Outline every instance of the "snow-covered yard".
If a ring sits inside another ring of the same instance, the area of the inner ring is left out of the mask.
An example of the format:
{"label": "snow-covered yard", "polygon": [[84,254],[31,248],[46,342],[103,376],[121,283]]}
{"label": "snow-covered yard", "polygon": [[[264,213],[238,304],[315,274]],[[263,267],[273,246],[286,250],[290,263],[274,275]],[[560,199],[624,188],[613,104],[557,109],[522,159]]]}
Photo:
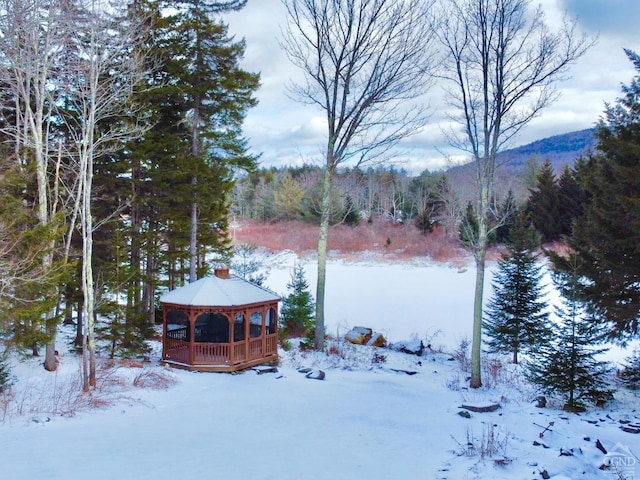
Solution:
{"label": "snow-covered yard", "polygon": [[[332,342],[333,355],[282,352],[278,372],[259,374],[252,370],[237,375],[186,372],[158,366],[158,354],[143,368],[117,367],[101,378],[106,398],[113,402],[110,406],[90,410],[79,404],[74,414],[60,415],[70,383],[78,374],[77,358],[63,353],[58,374],[46,374],[33,358],[14,365],[13,373],[18,377],[13,405],[22,404],[22,415],[8,417],[0,425],[0,478],[5,479],[184,479],[433,479],[615,479],[640,477],[640,435],[622,431],[621,426],[640,423],[639,396],[619,391],[614,402],[603,409],[594,408],[583,414],[566,414],[555,404],[537,409],[534,390],[522,380],[515,367],[504,362],[485,371],[485,388],[469,391],[455,354],[461,340],[470,336],[474,270],[419,263],[389,263],[372,259],[353,263],[333,260],[329,262],[327,301],[327,333],[342,336],[350,327],[362,325],[383,333],[392,343],[418,337],[434,348],[419,357],[388,350]],[[269,288],[284,295],[294,259],[289,253],[270,256]],[[497,411],[460,416],[461,405],[481,406],[498,403]],[[176,382],[163,389],[133,387],[134,379],[163,382],[167,378]],[[324,381],[313,380],[298,372],[301,367],[320,368],[327,374]],[[598,439],[618,468],[600,470],[606,455],[595,446]],[[310,285],[315,283],[313,263],[306,265]],[[29,413],[32,404],[49,405],[48,409]]]}

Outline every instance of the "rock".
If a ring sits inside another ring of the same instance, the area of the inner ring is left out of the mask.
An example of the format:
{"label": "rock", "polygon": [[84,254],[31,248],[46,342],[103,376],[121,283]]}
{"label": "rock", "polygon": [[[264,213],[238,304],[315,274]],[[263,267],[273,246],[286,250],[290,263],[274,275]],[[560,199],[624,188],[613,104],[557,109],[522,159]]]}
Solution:
{"label": "rock", "polygon": [[305,377],[309,379],[324,380],[325,378],[325,372],[321,370],[317,369],[314,369],[306,373]]}
{"label": "rock", "polygon": [[471,418],[471,414],[468,411],[462,410],[458,412],[458,415],[464,418]]}
{"label": "rock", "polygon": [[372,329],[364,327],[354,327],[346,334],[344,338],[349,342],[355,344],[362,345],[366,345],[367,343],[372,337],[373,332]]}
{"label": "rock", "polygon": [[393,348],[398,351],[405,353],[421,356],[425,348],[422,340],[417,340],[415,341],[399,342],[394,344]]}
{"label": "rock", "polygon": [[492,404],[486,405],[483,406],[471,405],[461,405],[460,409],[461,408],[474,412],[481,413],[492,412],[500,408],[500,405],[496,403]]}
{"label": "rock", "polygon": [[277,367],[273,366],[257,366],[259,367],[254,367],[253,370],[254,371],[259,375],[261,375],[267,373],[277,373],[278,371]]}
{"label": "rock", "polygon": [[620,426],[621,430],[627,433],[638,434],[640,434],[640,427],[626,426]]}
{"label": "rock", "polygon": [[542,396],[538,396],[536,399],[537,402],[536,407],[541,408],[545,408],[547,402],[546,397],[541,395]]}
{"label": "rock", "polygon": [[373,333],[373,334],[366,344],[368,346],[382,347],[386,346],[386,340],[381,333]]}

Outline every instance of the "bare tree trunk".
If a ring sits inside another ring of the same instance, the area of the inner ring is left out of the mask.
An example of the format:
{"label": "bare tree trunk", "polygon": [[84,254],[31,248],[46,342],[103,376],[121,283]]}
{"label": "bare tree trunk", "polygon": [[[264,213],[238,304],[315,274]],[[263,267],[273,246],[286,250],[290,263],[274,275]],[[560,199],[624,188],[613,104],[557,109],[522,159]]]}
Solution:
{"label": "bare tree trunk", "polygon": [[[197,281],[197,236],[198,226],[197,203],[194,201],[191,206],[191,220],[190,243],[189,273],[189,283]],[[197,180],[194,178],[191,185],[197,184]]]}
{"label": "bare tree trunk", "polygon": [[[476,271],[474,295],[474,301],[472,339],[471,364],[471,375],[470,384],[471,388],[478,388],[482,385],[481,376],[481,343],[482,327],[484,288],[486,251],[486,248],[479,248],[475,253]],[[483,241],[479,238],[479,242]]]}
{"label": "bare tree trunk", "polygon": [[318,270],[316,292],[315,321],[315,349],[324,349],[325,327],[325,317],[324,313],[326,282],[326,264],[328,237],[330,220],[331,180],[331,173],[328,167],[324,170],[322,186],[321,218],[319,231],[317,251]]}

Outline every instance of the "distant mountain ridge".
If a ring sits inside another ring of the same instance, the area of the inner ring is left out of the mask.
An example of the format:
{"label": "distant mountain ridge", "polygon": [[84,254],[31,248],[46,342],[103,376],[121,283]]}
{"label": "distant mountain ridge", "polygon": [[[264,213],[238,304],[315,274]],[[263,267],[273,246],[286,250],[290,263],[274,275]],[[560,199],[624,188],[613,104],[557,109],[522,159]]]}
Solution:
{"label": "distant mountain ridge", "polygon": [[528,144],[502,152],[498,156],[500,164],[507,170],[519,170],[523,168],[528,158],[535,155],[543,160],[549,160],[553,166],[555,171],[559,172],[563,169],[564,165],[572,165],[578,157],[596,149],[597,141],[595,137],[596,128],[591,128],[553,136],[532,142]]}

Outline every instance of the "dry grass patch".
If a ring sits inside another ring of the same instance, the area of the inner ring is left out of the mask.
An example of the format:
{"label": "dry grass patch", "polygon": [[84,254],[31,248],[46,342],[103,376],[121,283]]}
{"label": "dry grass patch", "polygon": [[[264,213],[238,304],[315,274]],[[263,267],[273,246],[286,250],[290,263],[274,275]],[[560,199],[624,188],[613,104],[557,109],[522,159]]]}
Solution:
{"label": "dry grass patch", "polygon": [[[462,264],[468,260],[470,254],[460,247],[457,239],[450,233],[441,228],[437,228],[430,234],[422,234],[413,224],[401,225],[382,219],[377,219],[371,222],[363,222],[354,227],[342,224],[331,227],[328,240],[328,250],[341,255],[357,254],[369,252],[393,259],[427,258],[436,262]],[[236,242],[256,245],[271,251],[291,250],[299,254],[317,250],[318,227],[304,222],[292,221],[269,223],[242,220],[235,232]],[[487,256],[491,259],[491,253]]]}

